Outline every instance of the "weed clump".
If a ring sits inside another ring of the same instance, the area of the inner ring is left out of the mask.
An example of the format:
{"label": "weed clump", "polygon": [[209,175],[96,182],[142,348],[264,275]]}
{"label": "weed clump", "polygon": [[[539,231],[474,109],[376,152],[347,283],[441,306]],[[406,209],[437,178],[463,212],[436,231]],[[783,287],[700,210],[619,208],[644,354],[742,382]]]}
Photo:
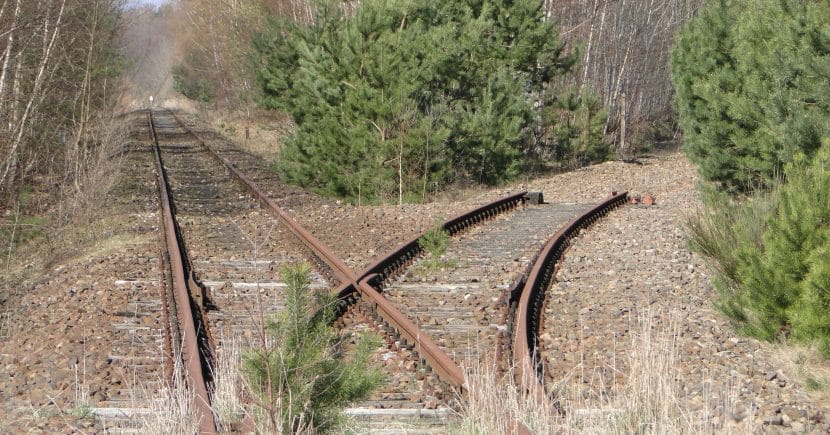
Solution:
{"label": "weed clump", "polygon": [[418,239],[418,243],[421,249],[429,255],[423,262],[423,266],[428,270],[432,270],[439,269],[443,267],[453,267],[455,262],[442,258],[449,246],[450,242],[450,233],[438,224],[434,227]]}

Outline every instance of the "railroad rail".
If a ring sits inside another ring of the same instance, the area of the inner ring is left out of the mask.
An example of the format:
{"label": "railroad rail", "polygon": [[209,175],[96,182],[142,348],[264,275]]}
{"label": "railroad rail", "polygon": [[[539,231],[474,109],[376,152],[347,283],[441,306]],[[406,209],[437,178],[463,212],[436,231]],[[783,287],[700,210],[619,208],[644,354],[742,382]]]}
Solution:
{"label": "railroad rail", "polygon": [[538,353],[538,336],[541,325],[546,291],[550,286],[555,274],[555,268],[573,237],[577,235],[578,231],[590,225],[613,209],[625,203],[627,199],[627,192],[618,193],[614,192],[611,197],[572,220],[569,224],[559,229],[548,241],[536,257],[530,269],[527,277],[523,278],[515,315],[512,354],[518,382],[526,392],[544,393],[544,388],[541,376],[541,363]]}
{"label": "railroad rail", "polygon": [[[214,151],[174,113],[170,112],[177,122],[218,161],[224,165],[237,181],[262,203],[264,207],[289,226],[294,234],[313,252],[341,283],[337,290],[338,299],[342,303],[337,315],[342,315],[346,307],[355,301],[355,293],[368,300],[383,320],[408,343],[414,346],[415,350],[442,381],[459,390],[463,390],[464,380],[463,371],[434,341],[430,335],[425,333],[393,304],[382,295],[379,289],[382,281],[391,278],[398,271],[413,261],[422,251],[418,242],[421,235],[403,243],[388,253],[381,256],[359,274],[355,273],[326,246],[282,209],[229,161]],[[451,234],[455,234],[471,226],[525,203],[528,199],[527,192],[523,191],[492,202],[448,220],[441,226]]]}
{"label": "railroad rail", "polygon": [[[423,251],[418,240],[426,234],[423,233],[403,243],[377,259],[368,267],[360,273],[359,287],[355,288],[350,282],[337,289],[338,299],[342,302],[337,314],[342,315],[348,305],[355,302],[354,293],[359,291],[373,302],[383,318],[410,343],[414,343],[419,351],[442,379],[459,391],[463,391],[464,377],[462,369],[437,346],[429,335],[423,332],[406,316],[398,310],[391,311],[393,304],[380,293],[383,283],[391,279],[404,268],[413,262]],[[454,235],[470,227],[527,202],[527,192],[523,191],[492,202],[447,220],[440,226],[450,234]]]}
{"label": "railroad rail", "polygon": [[162,209],[161,220],[165,249],[166,271],[169,275],[167,291],[173,294],[169,299],[176,310],[169,310],[170,303],[165,304],[166,324],[170,325],[171,332],[168,338],[172,341],[164,346],[173,352],[180,348],[180,357],[188,386],[194,394],[194,403],[199,425],[199,433],[216,433],[217,429],[211,409],[204,369],[210,366],[206,349],[200,349],[198,328],[204,330],[204,326],[200,322],[203,316],[195,316],[191,295],[192,287],[189,283],[192,279],[186,268],[188,262],[181,235],[173,213],[175,209],[163,163],[153,120],[153,114],[149,111],[148,118],[158,180],[159,197]]}
{"label": "railroad rail", "polygon": [[[414,237],[374,260],[368,267],[356,274],[329,248],[279,206],[233,163],[210,146],[171,110],[169,114],[183,131],[169,134],[189,137],[214,160],[268,212],[284,224],[290,232],[313,256],[318,269],[335,283],[339,304],[337,316],[342,316],[359,300],[364,307],[368,303],[393,337],[407,345],[418,355],[422,364],[442,382],[460,392],[464,390],[465,378],[461,367],[435,340],[433,336],[422,329],[393,302],[384,295],[384,288],[423,253],[418,241],[424,234]],[[205,316],[198,301],[204,298],[195,279],[174,214],[175,208],[171,194],[165,188],[167,181],[152,112],[148,114],[159,180],[159,186],[168,255],[166,265],[170,270],[170,282],[174,295],[167,304],[176,308],[169,323],[174,329],[167,347],[171,349],[182,348],[181,357],[187,368],[188,384],[197,397],[197,409],[201,416],[200,432],[215,433],[217,426],[210,410],[209,386],[204,377],[212,351],[204,335],[211,328],[200,323]],[[587,211],[562,228],[549,240],[523,278],[510,292],[510,299],[519,305],[514,314],[512,356],[523,365],[517,368],[520,373],[532,373],[539,370],[535,347],[545,290],[553,275],[553,266],[574,233],[626,199],[624,194],[620,194]],[[475,225],[536,199],[542,198],[523,191],[513,194],[447,220],[440,226],[451,235],[456,235]],[[515,423],[517,430],[527,432],[521,424]],[[181,310],[192,307],[196,309],[195,313]]]}
{"label": "railroad rail", "polygon": [[375,308],[382,318],[408,341],[416,347],[416,351],[426,360],[441,379],[451,385],[460,387],[464,382],[460,367],[452,363],[451,359],[434,343],[429,335],[424,333],[374,288],[365,277],[358,278],[352,270],[323,243],[297,222],[263,192],[249,179],[235,168],[233,164],[212,150],[193,130],[188,128],[174,113],[170,112],[174,117],[217,161],[221,162],[236,179],[275,216],[288,225],[291,230],[333,274],[343,286],[357,290],[362,296],[371,301]]}

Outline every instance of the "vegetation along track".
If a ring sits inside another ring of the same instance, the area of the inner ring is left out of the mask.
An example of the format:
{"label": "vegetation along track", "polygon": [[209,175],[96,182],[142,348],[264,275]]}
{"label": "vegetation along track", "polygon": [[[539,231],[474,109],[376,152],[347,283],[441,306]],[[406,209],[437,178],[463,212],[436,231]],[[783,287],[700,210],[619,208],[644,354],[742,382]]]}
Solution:
{"label": "vegetation along track", "polygon": [[[417,415],[446,417],[446,413],[424,411],[450,401],[465,382],[460,366],[469,357],[479,357],[492,350],[510,347],[505,340],[511,301],[517,300],[519,289],[511,280],[528,270],[533,252],[551,232],[587,207],[582,205],[542,204],[528,207],[526,191],[493,202],[445,222],[443,228],[459,239],[446,255],[460,260],[441,272],[440,283],[437,271],[425,271],[415,264],[421,251],[417,236],[376,260],[357,275],[270,198],[292,195],[271,190],[266,195],[225,156],[211,150],[185,123],[169,112],[149,113],[151,129],[161,171],[160,185],[169,185],[167,195],[160,186],[163,207],[169,208],[167,250],[169,256],[167,282],[172,295],[163,304],[171,319],[166,347],[169,353],[179,349],[198,403],[202,403],[202,431],[217,430],[209,409],[210,376],[216,355],[239,347],[254,346],[263,338],[264,316],[282,309],[279,265],[312,258],[318,269],[311,285],[326,289],[337,284],[341,305],[336,323],[347,330],[370,329],[383,333],[386,339],[381,357],[394,381],[370,402],[368,408],[417,408]],[[472,226],[498,216],[493,222],[470,232]],[[357,408],[355,413],[374,411]],[[484,270],[483,275],[475,276],[476,270]]]}

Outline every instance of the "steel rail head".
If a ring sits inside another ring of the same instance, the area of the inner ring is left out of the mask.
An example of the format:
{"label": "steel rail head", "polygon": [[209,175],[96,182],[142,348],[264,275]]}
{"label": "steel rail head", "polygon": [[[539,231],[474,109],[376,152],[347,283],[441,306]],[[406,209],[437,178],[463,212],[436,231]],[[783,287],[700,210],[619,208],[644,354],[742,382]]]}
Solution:
{"label": "steel rail head", "polygon": [[357,280],[353,271],[327,246],[293,218],[290,214],[280,207],[248,177],[240,171],[227,159],[217,153],[210,147],[173,112],[169,111],[176,121],[208,151],[210,155],[224,166],[234,178],[244,186],[264,207],[287,225],[290,231],[333,271],[336,279],[343,283],[356,284]]}
{"label": "steel rail head", "polygon": [[574,219],[555,233],[548,241],[537,256],[519,296],[519,301],[514,322],[513,349],[513,363],[519,383],[525,391],[544,395],[544,386],[540,378],[537,345],[545,292],[553,279],[555,265],[560,259],[571,238],[581,229],[589,225],[611,210],[627,202],[627,192],[612,195],[612,196]]}
{"label": "steel rail head", "polygon": [[190,296],[187,286],[187,279],[184,267],[183,254],[180,247],[173,212],[173,203],[168,188],[168,183],[163,167],[152,111],[149,111],[149,121],[153,143],[156,169],[159,177],[159,195],[162,208],[162,223],[170,265],[170,269],[173,279],[173,288],[182,338],[181,358],[187,373],[188,384],[194,393],[194,404],[199,420],[199,432],[209,434],[218,433],[215,423],[202,367],[202,358],[198,347],[196,327],[193,314],[191,309]]}
{"label": "steel rail head", "polygon": [[[473,225],[479,220],[484,220],[488,214],[497,214],[508,210],[524,202],[527,197],[527,191],[522,191],[491,202],[464,213],[458,215],[445,221],[441,226],[446,231],[453,235],[466,228]],[[396,264],[402,264],[419,255],[421,250],[419,241],[427,232],[423,233],[399,245],[389,252],[373,261],[366,269],[357,275],[357,279],[361,280],[372,274],[376,274],[384,280],[390,275],[390,271],[396,268]],[[349,291],[348,286],[341,286],[340,291],[344,294]]]}
{"label": "steel rail head", "polygon": [[[358,285],[350,282],[343,282],[337,290],[337,298],[346,305],[356,291],[372,302],[378,310],[381,317],[408,340],[416,345],[418,351],[443,381],[456,388],[462,389],[465,381],[463,371],[434,341],[429,335],[421,331],[408,317],[404,315],[382,295],[372,283],[388,279],[395,269],[412,261],[422,251],[418,242],[425,232],[397,246],[386,254],[378,258],[368,267],[357,275]],[[480,221],[511,209],[527,200],[527,191],[522,191],[491,202],[449,219],[441,226],[452,235]],[[346,310],[340,309],[338,315],[344,314]]]}
{"label": "steel rail head", "polygon": [[513,208],[518,205],[524,203],[528,198],[528,191],[521,191],[489,203],[467,212],[461,214],[453,218],[449,219],[441,226],[452,235],[472,225],[472,220],[485,220],[496,215]]}
{"label": "steel rail head", "polygon": [[376,310],[383,319],[414,346],[416,352],[427,361],[431,368],[443,381],[460,390],[464,387],[464,375],[462,370],[435,342],[430,335],[425,333],[411,320],[397,309],[394,304],[380,294],[370,283],[377,276],[372,274],[362,279],[358,284],[358,291],[375,305]]}
{"label": "steel rail head", "polygon": [[[416,350],[426,359],[439,377],[450,385],[461,388],[464,378],[461,370],[437,344],[405,315],[368,283],[375,275],[371,275],[371,269],[361,275],[362,280],[357,279],[353,271],[329,248],[295,220],[264,193],[246,176],[239,171],[226,159],[205,146],[237,179],[251,191],[256,198],[288,225],[291,231],[332,269],[341,284],[341,288],[352,289],[347,292],[338,290],[338,295],[353,292],[355,288],[366,298],[374,304],[382,318],[412,343],[416,346]],[[175,119],[198,139],[198,137],[177,118]],[[500,204],[510,200],[509,198],[496,202]],[[402,256],[396,256],[392,261],[398,261]],[[417,238],[409,244],[417,243]]]}
{"label": "steel rail head", "polygon": [[[268,209],[289,226],[292,232],[332,269],[341,284],[337,290],[338,300],[345,301],[356,291],[375,305],[381,317],[408,340],[415,344],[417,352],[424,357],[439,377],[452,386],[461,389],[464,384],[463,371],[434,341],[369,283],[379,278],[386,279],[391,271],[420,253],[418,240],[421,236],[416,237],[402,244],[385,256],[381,257],[361,273],[357,275],[323,243],[297,222],[254,184],[248,177],[243,174],[229,161],[207,146],[201,138],[181,121],[175,113],[170,112],[180,125],[184,128],[220,162]],[[524,203],[527,198],[527,192],[523,191],[497,200],[450,219],[441,226],[452,235],[473,224]]]}

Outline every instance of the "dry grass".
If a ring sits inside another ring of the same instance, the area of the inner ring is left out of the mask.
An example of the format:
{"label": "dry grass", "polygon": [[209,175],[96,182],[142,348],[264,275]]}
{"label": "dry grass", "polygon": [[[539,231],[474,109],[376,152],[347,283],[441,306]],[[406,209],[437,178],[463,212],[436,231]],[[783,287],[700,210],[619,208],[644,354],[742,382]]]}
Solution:
{"label": "dry grass", "polygon": [[230,339],[222,339],[223,347],[217,351],[216,364],[212,371],[213,377],[213,386],[211,403],[215,419],[223,425],[240,423],[250,412],[241,400],[246,390],[244,380],[240,370],[241,350],[238,345],[239,340],[235,337]]}
{"label": "dry grass", "polygon": [[[646,310],[639,317],[634,331],[626,381],[611,393],[605,393],[602,385],[586,386],[576,381],[567,380],[554,387],[559,392],[557,404],[552,400],[532,400],[537,392],[523,393],[513,384],[514,373],[500,374],[491,359],[467,368],[467,393],[461,400],[460,422],[452,427],[451,432],[461,434],[500,434],[516,433],[515,421],[521,422],[534,433],[602,434],[674,434],[753,433],[753,410],[749,409],[741,422],[725,428],[720,426],[710,410],[714,404],[730,411],[738,391],[726,384],[721,390],[707,392],[704,407],[699,411],[689,411],[682,395],[683,379],[678,369],[677,324],[659,325],[654,321],[658,317],[680,318],[677,316],[656,316]],[[224,340],[225,346],[218,354],[214,372],[213,409],[220,426],[226,428],[237,427],[245,419],[256,425],[259,433],[269,432],[265,426],[260,427],[254,407],[241,401],[246,389],[239,367],[241,350],[237,340]],[[194,411],[191,404],[192,398],[185,389],[174,386],[162,390],[159,397],[152,401],[152,412],[143,419],[142,431],[149,433],[183,433],[194,430]],[[353,422],[345,430],[359,433],[361,426]],[[709,385],[723,385],[712,380]]]}
{"label": "dry grass", "polygon": [[[567,378],[553,388],[559,392],[557,398],[563,412],[559,413],[551,400],[542,401],[524,400],[527,396],[520,393],[512,382],[513,373],[498,377],[494,364],[482,364],[468,369],[468,397],[462,411],[462,420],[457,433],[516,433],[510,425],[511,418],[520,421],[535,433],[606,434],[665,434],[752,433],[754,420],[752,412],[738,424],[726,429],[719,428],[709,410],[716,396],[724,397],[723,409],[729,409],[738,392],[725,386],[726,391],[710,391],[704,399],[707,403],[700,412],[689,411],[682,395],[683,380],[678,368],[677,324],[657,325],[653,313],[645,310],[638,318],[639,328],[633,328],[631,351],[625,384],[610,394],[602,393],[605,389],[603,385],[586,386]],[[678,315],[667,316],[677,320]],[[711,381],[711,385],[722,385]]]}
{"label": "dry grass", "polygon": [[[138,384],[132,386],[132,408],[124,411],[130,427],[137,426],[139,433],[168,434],[191,434],[198,433],[200,415],[194,405],[195,395],[186,387],[186,374],[180,358],[176,357],[174,366],[173,381],[159,379],[147,385]],[[217,365],[213,370],[214,382],[212,393],[212,406],[215,418],[223,428],[228,429],[231,424],[238,423],[245,417],[245,408],[240,400],[241,380],[239,369],[239,350],[236,346],[236,340],[227,340],[231,347],[218,354]],[[116,432],[119,428],[109,428]]]}
{"label": "dry grass", "polygon": [[[94,144],[88,146],[75,161],[66,163],[67,168],[61,173],[50,173],[41,185],[32,187],[43,191],[25,191],[20,195],[7,216],[0,217],[0,245],[6,266],[3,271],[6,275],[20,275],[22,271],[40,263],[47,265],[71,258],[90,245],[112,234],[102,234],[102,228],[111,232],[124,217],[116,217],[114,222],[101,223],[107,214],[107,197],[120,176],[121,160],[118,150],[126,142],[128,126],[117,120],[112,119],[99,121],[92,129],[95,133]],[[60,186],[56,191],[50,191],[52,184]]]}
{"label": "dry grass", "polygon": [[121,157],[118,151],[128,138],[128,126],[111,119],[109,122],[100,122],[95,127],[97,144],[89,153],[85,153],[78,165],[77,172],[66,175],[67,180],[58,195],[58,199],[54,213],[54,228],[49,228],[51,243],[65,250],[80,244],[84,245],[101,237],[101,227],[95,224],[103,214],[101,209],[106,206],[106,198],[117,182],[121,171]]}
{"label": "dry grass", "polygon": [[210,119],[209,123],[219,133],[232,140],[244,150],[263,159],[268,162],[276,161],[283,141],[296,128],[290,116],[282,113],[257,111],[243,115],[235,114],[230,115],[226,112],[212,113],[203,114]]}
{"label": "dry grass", "polygon": [[772,354],[772,361],[787,375],[788,379],[795,381],[803,385],[809,396],[825,409],[830,408],[830,361],[821,355],[816,346],[810,346],[794,343],[779,343],[775,344],[763,343],[762,345],[768,348]]}
{"label": "dry grass", "polygon": [[467,384],[467,395],[459,400],[462,405],[460,422],[453,432],[460,434],[505,434],[516,433],[515,421],[521,422],[535,433],[557,433],[561,427],[554,402],[530,400],[536,392],[525,393],[515,386],[513,381],[515,374],[512,370],[502,375],[498,373],[497,366],[491,358],[484,358],[480,363],[470,367],[465,367]]}
{"label": "dry grass", "polygon": [[140,417],[140,433],[171,434],[191,434],[198,433],[199,423],[199,417],[194,405],[194,394],[186,388],[184,384],[183,369],[178,359],[174,369],[174,377],[175,381],[171,384],[165,384],[156,395],[146,395],[152,398],[146,402],[150,412],[142,413]]}

